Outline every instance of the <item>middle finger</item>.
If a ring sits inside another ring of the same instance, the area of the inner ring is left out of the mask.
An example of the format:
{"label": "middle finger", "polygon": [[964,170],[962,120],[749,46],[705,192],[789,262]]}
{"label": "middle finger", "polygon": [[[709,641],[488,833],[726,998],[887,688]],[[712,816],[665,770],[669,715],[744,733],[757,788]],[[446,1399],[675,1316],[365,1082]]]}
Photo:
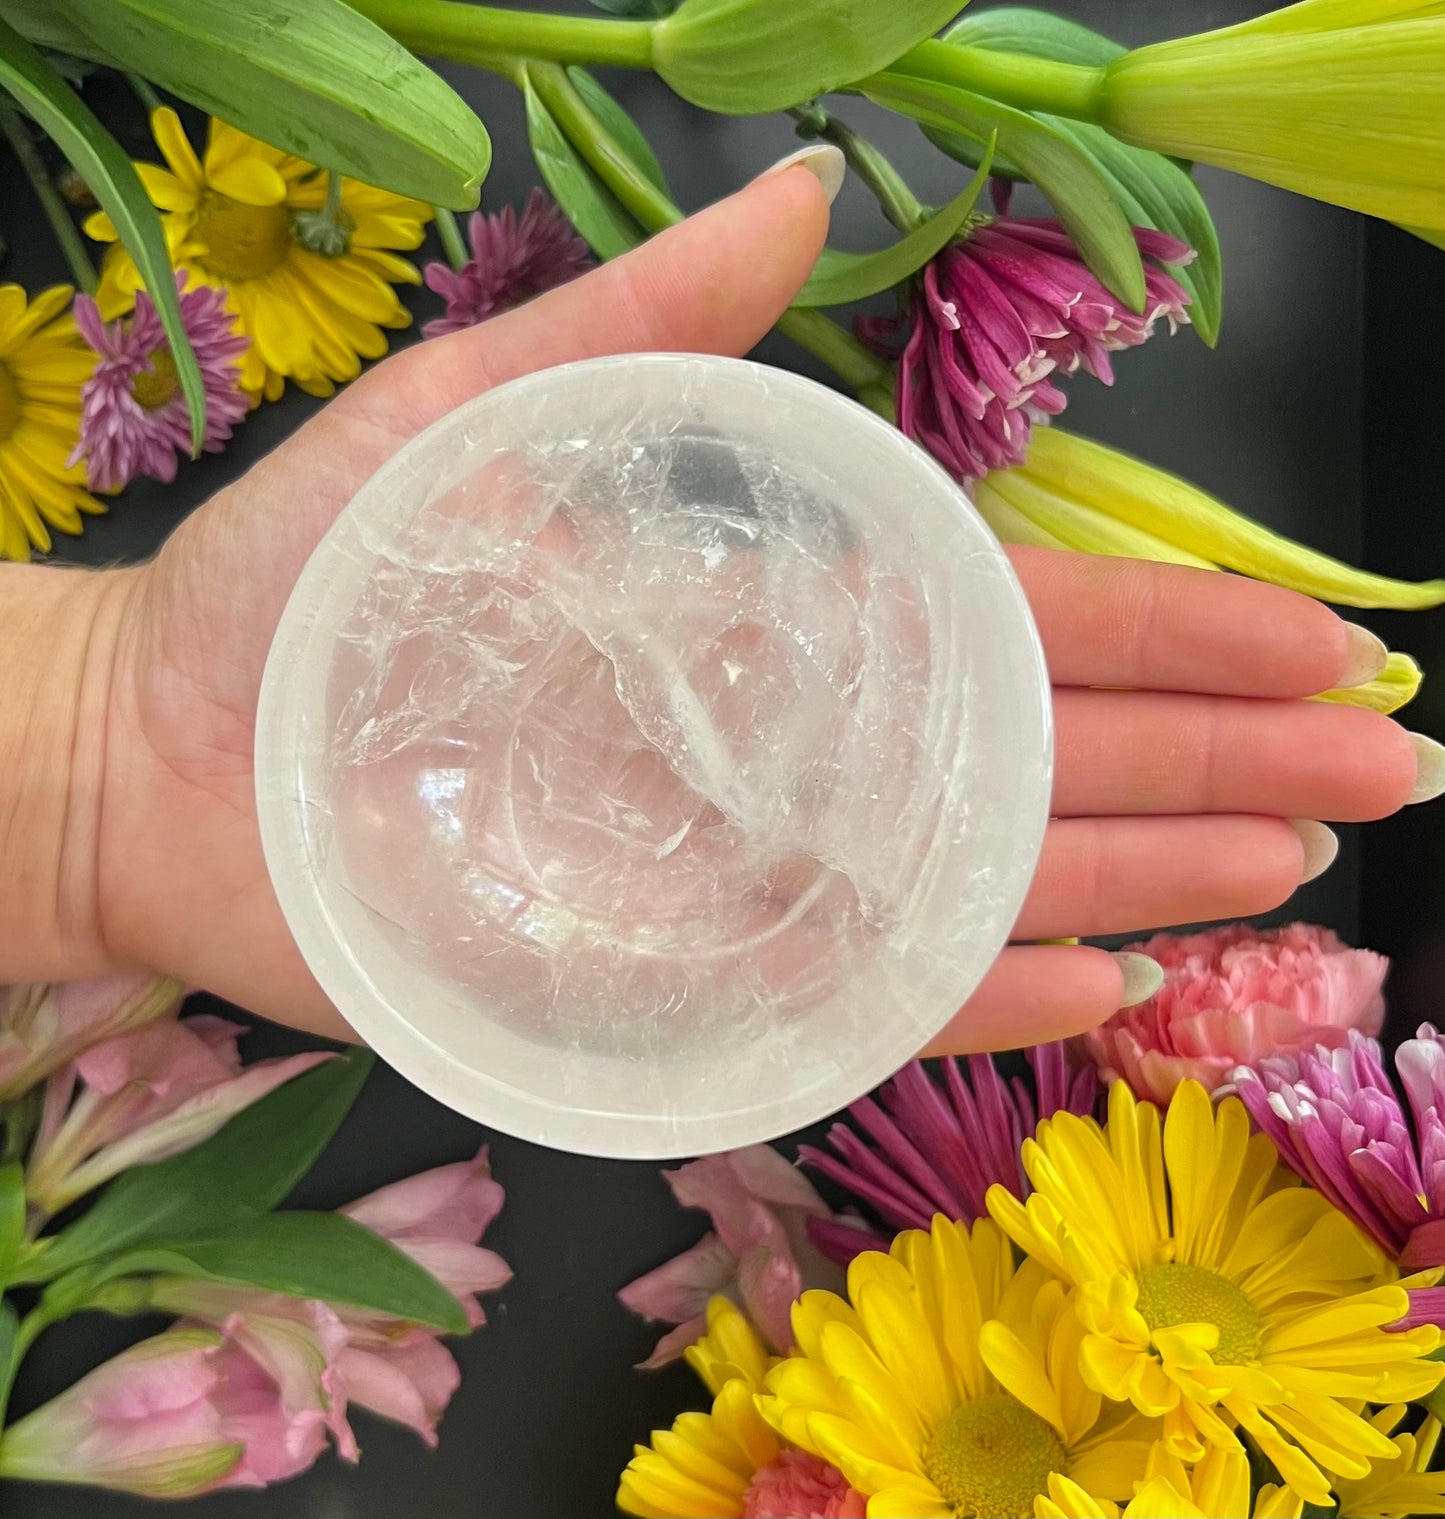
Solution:
{"label": "middle finger", "polygon": [[1056,762],[1052,812],[1061,817],[1214,813],[1248,813],[1352,822],[1387,816],[1409,801],[1419,767],[1411,736],[1391,720],[1371,711],[1326,703],[1057,688],[1053,692],[1056,727]]}

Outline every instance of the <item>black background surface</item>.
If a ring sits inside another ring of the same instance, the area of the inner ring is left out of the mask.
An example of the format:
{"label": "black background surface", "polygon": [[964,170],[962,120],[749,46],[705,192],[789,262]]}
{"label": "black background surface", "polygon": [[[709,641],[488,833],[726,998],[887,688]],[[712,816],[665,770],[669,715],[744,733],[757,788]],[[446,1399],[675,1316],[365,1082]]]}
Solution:
{"label": "black background surface", "polygon": [[[1438,445],[1445,432],[1445,256],[1389,227],[1207,169],[1199,175],[1219,225],[1226,265],[1225,322],[1212,354],[1190,332],[1120,357],[1113,392],[1084,377],[1071,383],[1067,425],[1178,471],[1246,511],[1322,549],[1381,571],[1419,579],[1445,571]],[[484,1137],[510,1201],[486,1240],[511,1262],[516,1280],[487,1303],[489,1327],[456,1347],[465,1375],[432,1454],[409,1433],[356,1416],[364,1460],[354,1469],[328,1457],[304,1478],[273,1492],[225,1494],[199,1501],[206,1519],[601,1519],[633,1441],[703,1399],[686,1369],[646,1376],[630,1370],[656,1337],[613,1302],[615,1288],[695,1240],[704,1225],[674,1207],[653,1165],[579,1159],[482,1131],[379,1068],[328,1154],[295,1195],[297,1204],[329,1208],[402,1175],[468,1155]],[[1396,1037],[1435,1016],[1445,962],[1445,810],[1420,808],[1363,832],[1346,828],[1336,866],[1274,917],[1317,920],[1393,957],[1391,1030]],[[782,119],[717,120],[685,105],[649,76],[603,76],[657,146],[678,197],[691,210],[723,194],[798,145]],[[148,556],[179,518],[289,434],[318,404],[294,390],[248,420],[226,453],[185,467],[173,488],[137,484],[78,540],[61,540],[56,557],[96,565]],[[24,1366],[13,1406],[17,1415],[57,1392],[136,1335],[137,1326],[90,1316],[49,1331]],[[1176,0],[1054,0],[1056,8],[1131,44],[1236,21],[1262,8],[1245,0],[1181,7]],[[487,120],[497,151],[484,205],[519,204],[535,178],[512,88],[477,72],[444,69]],[[35,288],[65,275],[9,156],[0,161],[0,226],[12,247],[0,277]],[[1406,714],[1409,725],[1445,738],[1445,612],[1362,618],[1437,674]],[[844,116],[874,133],[928,201],[955,194],[960,173],[909,128],[848,101]],[[125,1519],[150,1505],[92,1491],[8,1485],[0,1489],[3,1519]],[[139,157],[153,157],[137,107],[121,85],[97,78],[86,94]],[[836,209],[834,242],[852,249],[878,245],[888,235],[865,193],[848,185]],[[306,1047],[297,1036],[260,1024],[245,1046],[252,1059]],[[826,378],[804,357],[774,338],[760,356]],[[411,302],[422,317],[439,309],[425,290]]]}

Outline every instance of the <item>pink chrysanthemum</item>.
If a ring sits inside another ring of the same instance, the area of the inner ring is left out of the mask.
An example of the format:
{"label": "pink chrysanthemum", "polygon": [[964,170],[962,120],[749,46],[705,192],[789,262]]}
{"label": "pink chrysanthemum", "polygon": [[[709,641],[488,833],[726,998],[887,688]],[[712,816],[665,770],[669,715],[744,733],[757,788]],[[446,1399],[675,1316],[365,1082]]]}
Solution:
{"label": "pink chrysanthemum", "polygon": [[[799,1146],[799,1161],[831,1179],[869,1205],[891,1230],[929,1227],[936,1212],[966,1224],[987,1215],[986,1194],[996,1182],[1023,1199],[1030,1191],[1020,1157],[1022,1142],[1032,1136],[1039,1122],[1061,1110],[1087,1115],[1095,1108],[1098,1092],[1097,1072],[1073,1057],[1063,1042],[1031,1047],[1026,1054],[1034,1079],[1031,1086],[1018,1076],[1006,1080],[988,1055],[970,1056],[966,1080],[960,1062],[950,1057],[938,1063],[941,1085],[921,1062],[912,1062],[876,1094],[854,1103],[848,1112],[863,1135],[845,1123],[834,1124],[826,1137],[836,1155],[810,1145]],[[887,1249],[887,1240],[861,1221],[808,1217],[808,1235],[823,1254],[844,1265],[864,1249]]]}
{"label": "pink chrysanthemum", "polygon": [[[106,325],[93,298],[77,295],[73,312],[80,334],[101,359],[81,392],[82,411],[80,436],[69,462],[84,460],[91,490],[117,492],[138,474],[169,482],[175,478],[178,454],[191,448],[191,423],[172,354],[151,296],[140,290],[131,315]],[[206,397],[205,451],[217,453],[249,409],[247,398],[238,388],[239,360],[250,340],[235,332],[224,290],[202,286],[186,291],[184,273],[176,273],[185,329],[200,366]]]}
{"label": "pink chrysanthemum", "polygon": [[860,318],[857,334],[877,350],[895,352],[903,331],[909,332],[899,363],[897,414],[899,426],[962,480],[973,479],[1024,460],[1033,423],[1062,412],[1067,399],[1054,381],[1082,369],[1109,385],[1113,380],[1109,352],[1144,343],[1162,317],[1174,328],[1187,321],[1188,292],[1158,264],[1185,264],[1195,256],[1187,244],[1157,231],[1137,227],[1133,233],[1145,259],[1146,299],[1143,314],[1131,313],[1090,271],[1059,222],[1004,216],[984,220],[926,265],[907,318]]}
{"label": "pink chrysanthemum", "polygon": [[431,338],[470,327],[578,276],[593,265],[589,249],[566,218],[540,189],[533,190],[519,219],[510,206],[493,215],[471,214],[468,230],[472,256],[459,271],[434,261],[424,268],[425,283],[446,301],[446,314],[425,324],[424,334]]}

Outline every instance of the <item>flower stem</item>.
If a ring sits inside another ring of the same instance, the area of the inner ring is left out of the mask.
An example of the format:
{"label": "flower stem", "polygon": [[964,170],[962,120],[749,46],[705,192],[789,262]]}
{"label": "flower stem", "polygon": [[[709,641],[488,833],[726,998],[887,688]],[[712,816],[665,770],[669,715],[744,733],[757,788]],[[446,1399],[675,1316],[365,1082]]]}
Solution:
{"label": "flower stem", "polygon": [[[643,173],[582,98],[564,69],[554,63],[527,63],[526,76],[573,146],[628,212],[650,233],[661,231],[685,219],[683,211]],[[827,365],[854,390],[882,380],[887,368],[834,321],[815,310],[791,309],[777,322],[778,329]]]}
{"label": "flower stem", "polygon": [[640,170],[578,92],[564,68],[557,63],[528,61],[525,72],[535,91],[567,137],[625,209],[651,234],[683,220],[683,212]]}
{"label": "flower stem", "polygon": [[31,184],[70,268],[75,284],[86,293],[93,293],[96,287],[96,274],[81,236],[72,219],[68,208],[51,180],[40,154],[18,114],[9,105],[0,105],[0,129],[12,147]]}
{"label": "flower stem", "polygon": [[56,1320],[43,1302],[16,1324],[8,1346],[8,1355],[0,1350],[0,1428],[2,1430],[10,1393],[21,1362],[40,1332]]}
{"label": "flower stem", "polygon": [[[889,67],[890,72],[947,84],[1027,110],[1038,110],[1086,121],[1097,121],[1105,69],[965,46],[956,46],[930,39],[918,44]],[[866,93],[867,80],[859,85]]]}
{"label": "flower stem", "polygon": [[125,77],[132,90],[146,110],[148,117],[162,107],[163,103],[153,86],[142,76],[128,72]]}
{"label": "flower stem", "polygon": [[435,227],[444,253],[453,270],[459,271],[466,265],[469,256],[456,217],[450,209],[433,206]]}
{"label": "flower stem", "polygon": [[777,330],[825,364],[854,391],[861,393],[883,381],[887,374],[887,366],[872,354],[848,332],[818,310],[791,308],[777,322]]}
{"label": "flower stem", "polygon": [[646,69],[652,64],[652,22],[564,16],[546,13],[518,12],[453,0],[350,0],[353,7],[414,51],[485,66],[498,53],[566,63]]}
{"label": "flower stem", "polygon": [[884,214],[903,233],[911,232],[924,217],[924,209],[900,174],[878,148],[839,119],[820,107],[813,106],[794,109],[789,113],[797,122],[800,135],[819,138],[835,145],[844,153],[850,167],[876,198]]}

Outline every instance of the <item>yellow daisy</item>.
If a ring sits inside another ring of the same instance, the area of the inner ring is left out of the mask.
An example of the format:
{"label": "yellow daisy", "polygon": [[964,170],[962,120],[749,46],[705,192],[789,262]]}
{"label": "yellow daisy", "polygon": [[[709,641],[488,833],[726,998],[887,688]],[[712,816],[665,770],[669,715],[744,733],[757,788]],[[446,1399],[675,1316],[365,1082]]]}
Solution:
{"label": "yellow daisy", "polygon": [[708,1333],[685,1353],[715,1397],[710,1413],[687,1412],[679,1416],[669,1431],[654,1431],[650,1445],[639,1445],[620,1482],[616,1503],[624,1512],[646,1519],[742,1519],[754,1513],[787,1513],[799,1519],[864,1519],[864,1501],[833,1468],[809,1454],[789,1448],[762,1419],[753,1401],[773,1360],[745,1315],[725,1298],[715,1297],[708,1306]]}
{"label": "yellow daisy", "polygon": [[867,1495],[869,1519],[953,1519],[957,1516],[1028,1515],[1054,1475],[1067,1476],[1093,1498],[1127,1498],[1141,1476],[1158,1426],[1124,1406],[1103,1407],[1101,1396],[1084,1386],[1077,1370],[1081,1327],[1069,1310],[1062,1285],[1034,1261],[1017,1268],[1008,1241],[991,1220],[980,1220],[970,1228],[939,1216],[929,1232],[911,1230],[897,1236],[888,1254],[869,1252],[856,1257],[848,1271],[848,1301],[825,1291],[806,1292],[793,1311],[798,1353],[772,1367],[757,1407],[783,1437],[837,1467],[857,1491]]}
{"label": "yellow daisy", "polygon": [[[1198,1465],[1188,1469],[1160,1443],[1151,1453],[1146,1476],[1122,1514],[1122,1519],[1301,1519],[1303,1501],[1287,1488],[1271,1484],[1263,1486],[1251,1501],[1251,1478],[1247,1456],[1241,1447],[1213,1447]],[[1049,1497],[1036,1500],[1035,1519],[1120,1519],[1120,1510],[1111,1503],[1096,1501],[1067,1478],[1051,1478]]]}
{"label": "yellow daisy", "polygon": [[1405,1315],[1409,1299],[1394,1267],[1350,1220],[1280,1167],[1268,1137],[1252,1135],[1244,1105],[1230,1097],[1215,1110],[1197,1082],[1180,1084],[1164,1121],[1120,1081],[1111,1088],[1108,1126],[1062,1113],[1043,1123],[1022,1154],[1035,1194],[1024,1204],[996,1185],[987,1197],[991,1213],[1013,1240],[1076,1289],[1076,1311],[1085,1328],[1078,1364],[1090,1387],[1161,1417],[1172,1453],[1187,1461],[1199,1460],[1209,1445],[1234,1445],[1239,1427],[1251,1436],[1293,1490],[1313,1504],[1330,1502],[1327,1472],[1354,1481],[1368,1476],[1371,1461],[1393,1456],[1393,1442],[1349,1405],[1351,1400],[1410,1401],[1429,1393],[1445,1374],[1445,1365],[1425,1359],[1442,1338],[1434,1326],[1393,1334],[1384,1327]]}
{"label": "yellow daisy", "polygon": [[83,343],[67,310],[73,293],[71,286],[53,286],[28,301],[24,290],[14,283],[0,285],[0,558],[27,560],[32,547],[43,552],[51,549],[50,527],[72,535],[82,532],[81,513],[98,514],[105,508],[84,490],[85,466],[67,462],[78,440],[80,428],[80,391],[95,365],[96,355]]}
{"label": "yellow daisy", "polygon": [[[212,118],[204,161],[197,158],[173,109],[162,107],[152,114],[152,132],[169,169],[142,163],[135,165],[152,202],[161,210],[171,261],[198,281],[227,290],[238,328],[253,341],[242,361],[241,385],[254,400],[278,398],[288,377],[309,393],[323,397],[359,373],[360,361],[384,355],[388,343],[381,329],[406,327],[411,319],[392,288],[395,283],[419,283],[416,267],[392,251],[420,245],[432,210],[422,203],[342,177],[339,206],[328,208],[329,176],[306,161],[270,146]],[[85,223],[89,236],[115,245],[107,252],[97,299],[107,320],[130,310],[141,281],[108,216],[98,212]]]}
{"label": "yellow daisy", "polygon": [[1445,1472],[1431,1470],[1442,1428],[1438,1420],[1428,1415],[1414,1432],[1396,1432],[1408,1409],[1402,1404],[1393,1404],[1377,1411],[1370,1422],[1396,1447],[1393,1457],[1375,1461],[1365,1479],[1335,1482],[1339,1514],[1350,1519],[1404,1519],[1411,1515],[1445,1515]]}

